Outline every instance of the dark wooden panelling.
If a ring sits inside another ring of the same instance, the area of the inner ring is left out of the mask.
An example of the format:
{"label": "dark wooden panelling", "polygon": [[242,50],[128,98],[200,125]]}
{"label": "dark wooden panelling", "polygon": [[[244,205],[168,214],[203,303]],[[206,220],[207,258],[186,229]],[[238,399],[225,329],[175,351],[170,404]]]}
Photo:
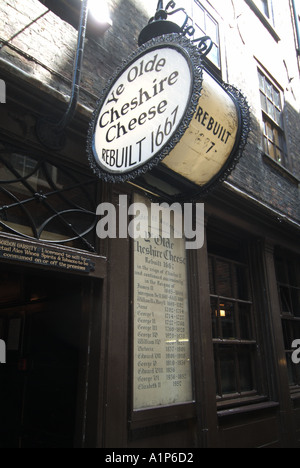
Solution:
{"label": "dark wooden panelling", "polygon": [[294,400],[294,417],[295,421],[296,431],[297,447],[300,448],[300,400]]}
{"label": "dark wooden panelling", "polygon": [[129,448],[159,448],[161,449],[166,448],[170,449],[172,448],[176,449],[181,448],[191,448],[196,447],[196,427],[195,420],[185,421],[170,424],[155,426],[150,428],[140,429],[132,432],[131,436],[131,440],[129,443]]}
{"label": "dark wooden panelling", "polygon": [[278,419],[275,413],[269,413],[265,414],[261,414],[258,416],[253,416],[233,418],[229,418],[227,422],[223,422],[220,426],[220,440],[221,438],[223,448],[263,448],[280,447],[280,435]]}

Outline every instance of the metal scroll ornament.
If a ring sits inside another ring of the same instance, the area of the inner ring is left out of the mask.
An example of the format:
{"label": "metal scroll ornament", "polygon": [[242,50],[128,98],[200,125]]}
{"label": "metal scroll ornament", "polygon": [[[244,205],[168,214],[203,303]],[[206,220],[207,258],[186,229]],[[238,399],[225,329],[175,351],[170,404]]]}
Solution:
{"label": "metal scroll ornament", "polygon": [[[193,21],[189,16],[184,8],[176,8],[176,4],[174,0],[169,1],[165,9],[163,7],[163,0],[158,0],[157,10],[155,16],[151,18],[148,25],[141,31],[138,42],[140,47],[151,39],[170,33],[176,33],[190,38],[192,43],[197,46],[202,56],[207,56],[211,51],[214,45],[212,39],[208,36],[195,37],[196,35],[196,30],[193,25]],[[183,13],[185,17],[182,25],[170,21],[170,17],[177,15],[179,13]]]}
{"label": "metal scroll ornament", "polygon": [[243,153],[249,131],[250,116],[248,104],[240,92],[232,86],[219,82],[203,67],[201,49],[181,34],[176,33],[154,38],[143,45],[131,56],[113,76],[98,103],[90,125],[87,148],[90,164],[94,172],[105,182],[120,183],[134,180],[134,184],[163,199],[183,201],[205,195],[220,182],[226,179]]}
{"label": "metal scroll ornament", "polygon": [[36,240],[53,244],[63,244],[89,251],[95,252],[94,240],[94,231],[96,223],[96,197],[97,179],[83,174],[62,165],[56,165],[38,155],[21,152],[16,148],[0,146],[0,231],[16,235],[28,240]]}

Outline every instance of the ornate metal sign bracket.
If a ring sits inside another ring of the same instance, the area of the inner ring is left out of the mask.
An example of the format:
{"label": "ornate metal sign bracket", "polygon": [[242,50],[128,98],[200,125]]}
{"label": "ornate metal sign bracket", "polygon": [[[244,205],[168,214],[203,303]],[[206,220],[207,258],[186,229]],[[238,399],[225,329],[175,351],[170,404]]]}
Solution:
{"label": "ornate metal sign bracket", "polygon": [[[213,40],[208,36],[204,36],[199,38],[195,38],[196,29],[194,28],[192,19],[189,16],[184,8],[176,8],[176,4],[174,0],[169,1],[165,9],[163,6],[163,0],[158,0],[157,10],[155,16],[150,19],[149,23],[140,34],[139,41],[139,47],[150,40],[156,37],[171,33],[177,33],[183,36],[186,36],[194,39],[190,39],[198,48],[202,56],[207,56],[211,51],[213,47]],[[168,20],[167,18],[181,12],[185,15],[185,19],[182,25],[180,27],[178,24]]]}

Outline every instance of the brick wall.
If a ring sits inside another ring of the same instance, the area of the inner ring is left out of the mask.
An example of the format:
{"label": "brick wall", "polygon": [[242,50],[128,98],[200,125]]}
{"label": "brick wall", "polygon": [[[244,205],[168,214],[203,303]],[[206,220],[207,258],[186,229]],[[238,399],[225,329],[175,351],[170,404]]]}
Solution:
{"label": "brick wall", "polygon": [[[289,0],[273,1],[274,15],[274,23],[270,21],[274,31],[269,31],[245,0],[224,0],[218,3],[219,11],[211,10],[221,24],[221,44],[223,55],[223,79],[240,88],[247,98],[251,108],[252,128],[246,153],[233,173],[229,181],[254,197],[296,220],[300,220],[298,179],[300,179],[300,89],[299,70],[295,44],[295,40]],[[260,65],[271,77],[282,91],[284,98],[284,122],[288,151],[289,163],[288,172],[282,169],[274,162],[263,155],[262,135],[263,127],[257,69]],[[275,38],[277,33],[279,40]]]}
{"label": "brick wall", "polygon": [[[77,41],[77,31],[70,25],[62,20],[37,0],[0,0],[0,39],[2,43],[0,58],[7,60],[31,75],[67,95],[70,93],[70,86]],[[113,22],[113,26],[103,37],[96,40],[86,39],[82,80],[81,102],[93,108],[95,104],[95,99],[101,94],[103,87],[112,74],[137,47],[138,34],[147,22],[146,15],[135,0],[120,1],[116,0],[111,0],[110,9]]]}

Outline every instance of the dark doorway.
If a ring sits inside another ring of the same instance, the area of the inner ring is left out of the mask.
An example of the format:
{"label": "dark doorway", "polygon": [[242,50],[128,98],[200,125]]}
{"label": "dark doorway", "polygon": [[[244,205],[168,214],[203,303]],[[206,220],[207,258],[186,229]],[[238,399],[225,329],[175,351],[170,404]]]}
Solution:
{"label": "dark doorway", "polygon": [[5,272],[0,271],[0,338],[5,341],[7,349],[6,364],[0,364],[0,448],[72,448],[74,444],[74,437],[76,421],[76,409],[82,300],[82,289],[80,281],[61,277],[40,274]]}

